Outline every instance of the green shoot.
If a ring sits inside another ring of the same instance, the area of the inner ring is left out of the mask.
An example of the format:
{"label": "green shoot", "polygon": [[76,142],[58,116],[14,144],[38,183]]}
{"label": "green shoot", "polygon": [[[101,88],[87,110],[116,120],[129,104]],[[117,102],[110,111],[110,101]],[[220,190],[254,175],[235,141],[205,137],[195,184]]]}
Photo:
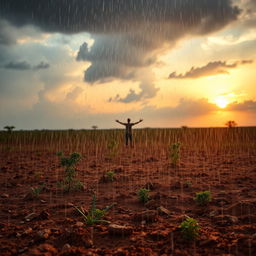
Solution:
{"label": "green shoot", "polygon": [[39,198],[39,196],[43,188],[44,187],[31,187],[30,190],[31,188],[31,193],[34,198]]}
{"label": "green shoot", "polygon": [[144,203],[147,203],[145,202],[149,201],[150,197],[149,194],[150,190],[145,188],[141,188],[138,192],[138,196],[140,201]]}
{"label": "green shoot", "polygon": [[196,197],[194,199],[198,205],[202,205],[200,206],[207,205],[211,200],[211,195],[210,191],[204,191],[202,192],[196,193]]}
{"label": "green shoot", "polygon": [[200,227],[198,223],[195,219],[188,217],[187,216],[186,220],[185,220],[181,223],[179,227],[180,227],[183,239],[188,240],[192,240],[196,239],[199,235],[199,231]]}
{"label": "green shoot", "polygon": [[116,156],[116,155],[118,151],[118,142],[116,140],[112,140],[108,142],[107,146],[109,153],[109,155],[111,158]]}
{"label": "green shoot", "polygon": [[188,180],[187,179],[184,183],[184,185],[188,188],[192,187],[192,182]]}
{"label": "green shoot", "polygon": [[82,187],[83,186],[79,179],[76,179],[76,168],[75,170],[76,165],[80,160],[81,159],[81,155],[78,153],[73,153],[68,157],[63,157],[63,154],[64,153],[60,152],[56,154],[61,157],[60,162],[61,166],[65,168],[65,175],[64,179],[60,182],[59,183],[60,186],[64,188],[64,190],[68,192],[72,189],[76,190],[80,190]]}
{"label": "green shoot", "polygon": [[115,172],[113,171],[109,171],[107,172],[106,173],[106,174],[108,178],[111,182],[113,182],[115,177]]}
{"label": "green shoot", "polygon": [[108,211],[115,205],[115,203],[109,206],[102,210],[97,208],[96,205],[96,197],[94,194],[93,196],[90,209],[89,210],[87,214],[82,208],[79,208],[75,206],[74,207],[82,216],[86,225],[91,226],[98,223],[109,223],[109,222],[103,219],[103,218],[107,212]]}
{"label": "green shoot", "polygon": [[169,154],[171,161],[171,163],[175,166],[177,165],[180,159],[180,145],[182,145],[178,142],[173,144],[172,144],[169,149]]}

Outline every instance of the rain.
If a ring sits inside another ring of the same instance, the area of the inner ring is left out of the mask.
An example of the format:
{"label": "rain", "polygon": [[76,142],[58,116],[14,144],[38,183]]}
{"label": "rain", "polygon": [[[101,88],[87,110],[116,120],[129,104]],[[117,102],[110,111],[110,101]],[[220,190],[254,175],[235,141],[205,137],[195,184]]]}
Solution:
{"label": "rain", "polygon": [[255,70],[256,30],[256,6],[254,0],[18,0],[0,0],[0,93],[0,255],[170,255],[219,255],[256,256],[256,130],[255,126],[256,110]]}

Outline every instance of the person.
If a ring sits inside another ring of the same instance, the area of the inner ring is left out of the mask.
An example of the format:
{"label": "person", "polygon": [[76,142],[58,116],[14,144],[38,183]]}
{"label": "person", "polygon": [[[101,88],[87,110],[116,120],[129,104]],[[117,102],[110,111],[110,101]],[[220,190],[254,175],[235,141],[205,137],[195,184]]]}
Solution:
{"label": "person", "polygon": [[132,146],[132,126],[133,126],[143,121],[143,119],[141,119],[137,122],[133,123],[129,122],[131,121],[129,117],[127,120],[127,123],[120,122],[119,120],[116,120],[116,122],[122,125],[124,125],[126,130],[125,131],[125,138],[126,146],[128,146],[128,142],[130,141],[130,145]]}

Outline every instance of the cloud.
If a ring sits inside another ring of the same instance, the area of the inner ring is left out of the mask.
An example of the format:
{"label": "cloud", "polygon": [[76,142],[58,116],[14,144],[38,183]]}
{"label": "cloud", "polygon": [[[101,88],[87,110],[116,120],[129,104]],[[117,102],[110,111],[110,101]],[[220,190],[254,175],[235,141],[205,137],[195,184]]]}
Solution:
{"label": "cloud", "polygon": [[173,72],[169,75],[169,79],[180,79],[197,78],[221,74],[229,74],[228,69],[233,69],[239,66],[240,65],[249,64],[253,63],[253,60],[240,60],[242,61],[237,61],[229,64],[225,61],[218,61],[210,62],[204,66],[200,67],[193,67],[188,71],[184,74],[178,74],[175,72]]}
{"label": "cloud", "polygon": [[140,109],[126,111],[121,113],[93,113],[90,108],[90,106],[85,106],[82,108],[74,99],[77,95],[79,89],[75,88],[71,91],[72,96],[69,96],[61,101],[57,102],[52,101],[45,97],[43,93],[39,93],[39,101],[30,109],[25,111],[21,109],[12,109],[7,112],[1,107],[0,110],[1,122],[3,126],[9,123],[14,125],[19,129],[45,129],[91,128],[91,126],[95,124],[100,128],[112,128],[115,124],[114,119],[126,120],[128,116],[135,120],[141,118],[145,119],[145,121],[141,127],[146,126],[156,127],[171,126],[179,126],[185,123],[188,125],[187,120],[206,115],[216,110],[216,106],[210,103],[205,99],[181,99],[179,103],[175,106],[171,107],[157,108],[153,106],[145,106]]}
{"label": "cloud", "polygon": [[56,0],[54,1],[46,0],[42,3],[32,1],[28,6],[26,0],[12,1],[6,0],[2,0],[1,7],[0,16],[17,26],[23,26],[29,24],[35,25],[48,32],[74,33],[85,32],[91,33],[95,43],[89,52],[85,44],[80,50],[79,60],[83,60],[90,61],[92,64],[85,74],[85,80],[91,82],[99,81],[106,78],[116,77],[118,78],[129,77],[133,72],[132,68],[136,68],[147,65],[155,60],[155,50],[159,49],[166,43],[174,45],[176,41],[187,35],[203,35],[220,29],[231,22],[237,19],[240,12],[238,8],[233,6],[230,0],[219,0],[215,1],[201,0],[182,0],[178,1],[174,0],[160,0],[156,1],[146,0],[139,1],[135,0],[121,0],[117,1],[109,0],[96,0],[92,1],[72,0],[68,1]]}
{"label": "cloud", "polygon": [[[97,82],[101,83],[115,79],[133,80],[145,84],[140,78],[140,69],[148,68],[156,62],[156,58],[163,47],[173,48],[178,40],[190,36],[204,35],[218,30],[236,20],[240,12],[238,8],[232,5],[231,0],[218,0],[214,1],[202,0],[160,0],[156,1],[146,0],[121,0],[117,1],[109,0],[96,0],[92,1],[74,0],[65,1],[59,0],[33,1],[28,5],[26,0],[13,1],[7,0],[1,0],[0,17],[19,27],[29,24],[34,25],[47,32],[58,32],[68,34],[84,32],[90,33],[94,43],[90,49],[85,42],[80,48],[77,55],[77,61],[84,61],[92,63],[84,72],[84,81],[93,84]],[[131,90],[127,97],[115,99],[124,102],[129,102],[156,96],[157,90],[150,84],[142,87],[142,92],[138,94]]]}
{"label": "cloud", "polygon": [[256,111],[256,101],[252,100],[248,100],[240,103],[236,102],[234,102],[228,105],[226,109],[232,111]]}
{"label": "cloud", "polygon": [[11,62],[13,61],[10,62],[3,66],[6,69],[24,70],[29,70],[31,69],[31,65],[28,62],[24,61]]}
{"label": "cloud", "polygon": [[[214,1],[202,0],[160,0],[156,1],[146,0],[139,1],[135,0],[121,0],[117,1],[109,0],[96,0],[92,1],[76,0],[62,1],[64,0],[54,0],[56,1],[47,0],[31,1],[28,5],[26,0],[2,0],[0,7],[0,17],[5,18],[17,26],[23,26],[29,24],[33,24],[49,32],[77,33],[84,31],[101,33],[126,32],[137,29],[141,29],[141,26],[149,25],[149,30],[155,30],[161,27],[161,23],[182,23],[184,28],[201,23],[200,31],[204,34],[204,30],[208,32],[224,25],[235,19],[239,12],[238,8],[232,6],[230,0],[218,0]],[[152,22],[155,26],[150,26]]]}
{"label": "cloud", "polygon": [[140,92],[136,93],[134,89],[130,89],[128,94],[124,97],[122,99],[118,93],[114,98],[109,98],[109,102],[115,102],[130,103],[148,99],[152,98],[156,95],[159,90],[159,88],[156,88],[154,84],[148,81],[145,81],[140,84]]}
{"label": "cloud", "polygon": [[20,26],[17,27],[12,24],[6,20],[5,19],[1,19],[1,14],[0,17],[0,45],[9,46],[13,46],[21,41],[32,40],[32,38],[36,38],[34,39],[38,41],[42,40],[44,35],[41,30],[39,30],[32,25],[28,25],[20,27]]}
{"label": "cloud", "polygon": [[37,70],[42,69],[46,69],[50,67],[50,64],[48,63],[46,63],[42,61],[41,62],[33,67],[33,69]]}
{"label": "cloud", "polygon": [[38,64],[34,66],[33,66],[29,63],[26,61],[10,61],[10,62],[2,66],[2,68],[6,69],[10,69],[23,71],[28,70],[33,70],[46,69],[50,67],[50,65],[49,64],[42,61]]}
{"label": "cloud", "polygon": [[81,87],[77,86],[75,87],[66,95],[66,99],[69,100],[76,100],[79,95],[83,92],[83,89]]}
{"label": "cloud", "polygon": [[89,51],[87,43],[81,45],[77,55],[77,61],[87,61],[91,62],[91,66],[85,71],[84,76],[84,81],[91,83],[98,81],[104,82],[108,78],[132,79],[132,78],[136,77],[135,73],[136,73],[137,68],[146,67],[153,63],[155,61],[155,57],[151,56],[146,52],[148,51],[147,47],[150,47],[145,44],[145,47],[137,47],[133,39],[128,36],[121,35],[109,36],[93,36],[95,42]]}
{"label": "cloud", "polygon": [[12,31],[11,27],[7,21],[1,20],[0,21],[0,45],[12,45],[16,43],[16,37],[14,33],[12,33]]}

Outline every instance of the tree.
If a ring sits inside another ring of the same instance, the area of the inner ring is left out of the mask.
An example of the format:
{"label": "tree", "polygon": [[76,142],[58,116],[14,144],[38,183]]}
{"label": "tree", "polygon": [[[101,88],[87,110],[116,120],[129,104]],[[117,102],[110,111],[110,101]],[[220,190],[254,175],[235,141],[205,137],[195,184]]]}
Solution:
{"label": "tree", "polygon": [[182,130],[187,130],[188,128],[188,126],[184,125],[182,126],[181,127]]}
{"label": "tree", "polygon": [[228,128],[232,128],[237,126],[237,123],[235,121],[231,120],[225,123],[225,124]]}
{"label": "tree", "polygon": [[15,127],[13,126],[6,126],[3,128],[7,130],[7,132],[11,133],[14,128],[15,130]]}
{"label": "tree", "polygon": [[92,128],[94,130],[96,130],[98,127],[99,126],[93,125]]}

